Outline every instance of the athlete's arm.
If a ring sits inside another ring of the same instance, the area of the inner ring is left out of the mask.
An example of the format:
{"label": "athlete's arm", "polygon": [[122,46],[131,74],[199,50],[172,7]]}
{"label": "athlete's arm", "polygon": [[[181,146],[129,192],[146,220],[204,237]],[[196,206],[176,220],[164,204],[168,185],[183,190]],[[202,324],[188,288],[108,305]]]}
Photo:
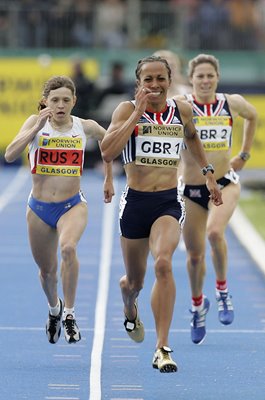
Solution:
{"label": "athlete's arm", "polygon": [[40,111],[39,115],[32,115],[25,121],[20,130],[16,136],[13,140],[7,147],[5,153],[5,160],[10,163],[16,160],[22,153],[25,149],[28,144],[32,141],[38,132],[45,124],[48,118],[52,118],[52,112],[50,108],[46,107]]}
{"label": "athlete's arm", "polygon": [[[82,122],[83,128],[85,133],[87,137],[91,137],[98,140],[98,142],[100,150],[101,150],[101,144],[102,140],[106,134],[106,130],[94,120],[81,120]],[[105,162],[103,159],[104,171],[104,176],[105,176],[103,188],[104,194],[104,202],[107,203],[111,202],[112,198],[114,194],[113,177],[112,168],[112,162]]]}
{"label": "athlete's arm", "polygon": [[107,128],[107,133],[102,142],[102,148],[103,158],[106,161],[110,161],[114,159],[120,155],[131,135],[140,117],[142,116],[146,109],[148,100],[151,94],[149,89],[140,86],[137,91],[135,98],[135,105],[128,101],[120,103],[114,111],[110,125],[108,129]]}
{"label": "athlete's arm", "polygon": [[[244,119],[243,135],[241,148],[241,152],[246,153],[250,153],[250,151],[253,141],[257,123],[257,112],[254,106],[249,103],[246,99],[240,95],[236,94],[232,95],[226,95],[228,102],[229,106],[232,113],[233,117],[239,116]],[[234,170],[238,170],[242,169],[246,161],[242,159],[239,155],[236,156],[231,159],[231,164]]]}

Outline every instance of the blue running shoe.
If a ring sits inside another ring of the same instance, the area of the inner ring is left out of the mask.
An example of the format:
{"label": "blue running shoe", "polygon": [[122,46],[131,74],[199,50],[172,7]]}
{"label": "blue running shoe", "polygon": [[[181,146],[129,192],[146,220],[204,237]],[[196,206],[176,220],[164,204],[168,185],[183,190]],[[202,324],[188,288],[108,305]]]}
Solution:
{"label": "blue running shoe", "polygon": [[204,301],[203,308],[200,312],[196,311],[191,311],[192,315],[191,324],[191,336],[192,342],[196,344],[200,344],[204,341],[206,334],[206,315],[208,312],[210,307],[210,303],[207,297],[204,297]]}
{"label": "blue running shoe", "polygon": [[231,296],[226,292],[222,292],[220,291],[216,298],[218,306],[218,314],[219,320],[222,324],[227,325],[231,324],[233,322],[234,318],[234,311],[231,299]]}

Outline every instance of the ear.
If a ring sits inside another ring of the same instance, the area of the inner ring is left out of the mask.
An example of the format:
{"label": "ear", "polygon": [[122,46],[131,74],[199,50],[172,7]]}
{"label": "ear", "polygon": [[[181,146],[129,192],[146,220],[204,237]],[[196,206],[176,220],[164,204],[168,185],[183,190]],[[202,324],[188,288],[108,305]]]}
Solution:
{"label": "ear", "polygon": [[75,95],[73,98],[73,107],[76,103],[77,97]]}

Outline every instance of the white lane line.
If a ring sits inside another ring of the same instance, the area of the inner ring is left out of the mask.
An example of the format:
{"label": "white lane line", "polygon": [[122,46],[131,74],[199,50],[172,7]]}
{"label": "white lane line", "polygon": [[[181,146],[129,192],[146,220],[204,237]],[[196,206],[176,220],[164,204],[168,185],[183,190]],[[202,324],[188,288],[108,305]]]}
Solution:
{"label": "white lane line", "polygon": [[18,171],[14,177],[4,191],[0,196],[0,212],[4,209],[7,204],[15,197],[17,193],[19,193],[21,189],[25,184],[25,183],[29,177],[29,171],[28,169],[24,167],[20,167]]}
{"label": "white lane line", "polygon": [[48,400],[80,400],[80,398],[78,397],[56,397],[46,396],[45,399]]}
{"label": "white lane line", "polygon": [[109,286],[109,280],[112,252],[113,232],[115,212],[116,200],[117,196],[114,196],[110,204],[105,204],[102,220],[102,238],[99,274],[99,280],[97,292],[97,296],[95,314],[95,322],[94,335],[91,356],[90,383],[90,400],[101,400],[101,373],[102,353],[104,338],[108,294]]}

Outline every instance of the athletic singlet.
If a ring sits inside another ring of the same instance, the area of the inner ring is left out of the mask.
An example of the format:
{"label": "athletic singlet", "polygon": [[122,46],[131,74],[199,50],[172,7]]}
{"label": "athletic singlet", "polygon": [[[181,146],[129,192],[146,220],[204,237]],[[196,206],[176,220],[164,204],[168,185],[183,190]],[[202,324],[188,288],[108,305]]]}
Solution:
{"label": "athletic singlet", "polygon": [[192,106],[193,110],[193,121],[203,145],[205,151],[226,151],[232,146],[232,128],[233,122],[232,117],[227,100],[224,94],[220,93],[217,93],[215,103],[205,104],[200,104],[193,98],[192,94],[188,94],[185,96]]}
{"label": "athletic singlet", "polygon": [[[121,155],[123,165],[134,162],[138,165],[161,167],[170,167],[177,168],[180,156],[180,152],[183,144],[184,128],[177,105],[172,99],[167,99],[166,109],[162,112],[156,113],[147,111],[142,115],[137,124]],[[130,102],[135,105],[135,101]]]}
{"label": "athletic singlet", "polygon": [[53,176],[81,176],[82,174],[84,159],[84,153],[86,145],[86,136],[81,121],[78,117],[72,116],[73,122],[72,128],[67,132],[59,132],[53,129],[48,119],[44,126],[37,134],[29,146],[29,159],[31,171],[32,174],[48,175]]}

